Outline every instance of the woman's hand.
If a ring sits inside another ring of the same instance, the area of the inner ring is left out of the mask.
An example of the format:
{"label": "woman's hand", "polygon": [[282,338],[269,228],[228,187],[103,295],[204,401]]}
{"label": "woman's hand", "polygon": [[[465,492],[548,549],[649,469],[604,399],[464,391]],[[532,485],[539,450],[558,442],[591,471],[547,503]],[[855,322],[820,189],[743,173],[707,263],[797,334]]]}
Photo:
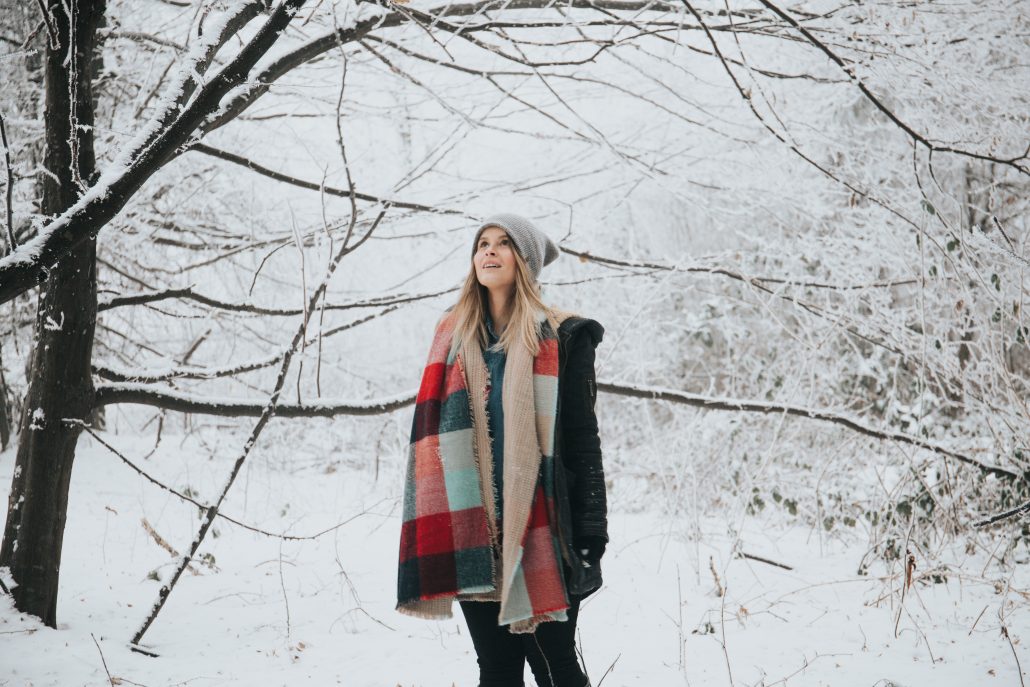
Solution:
{"label": "woman's hand", "polygon": [[582,558],[585,566],[590,567],[596,566],[600,561],[606,549],[606,542],[604,538],[596,536],[581,536],[576,539],[574,543],[575,548]]}

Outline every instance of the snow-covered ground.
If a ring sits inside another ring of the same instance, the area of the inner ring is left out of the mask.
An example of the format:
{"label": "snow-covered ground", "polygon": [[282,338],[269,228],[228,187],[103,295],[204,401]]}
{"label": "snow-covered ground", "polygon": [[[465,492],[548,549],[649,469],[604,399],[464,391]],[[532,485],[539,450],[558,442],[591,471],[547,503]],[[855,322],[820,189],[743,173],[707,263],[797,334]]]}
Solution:
{"label": "snow-covered ground", "polygon": [[[129,651],[128,643],[155,600],[160,583],[171,574],[174,558],[144,529],[143,519],[172,547],[181,551],[193,537],[198,511],[142,479],[91,438],[83,436],[75,468],[65,541],[57,631],[15,611],[8,597],[0,597],[0,685],[234,685],[463,686],[476,684],[475,656],[459,616],[447,622],[426,622],[402,616],[393,610],[401,480],[399,462],[330,454],[314,460],[258,452],[239,479],[222,511],[257,527],[305,535],[351,520],[312,541],[279,541],[221,521],[201,549],[204,558],[185,574],[143,643],[160,656],[153,658]],[[699,522],[671,520],[649,510],[611,513],[611,545],[605,560],[606,586],[586,603],[581,615],[581,647],[594,685],[653,685],[1019,686],[1016,657],[1030,669],[1029,565],[1003,572],[958,547],[935,563],[949,565],[944,583],[916,582],[901,601],[902,578],[874,565],[867,577],[855,573],[866,544],[822,538],[807,528],[746,519],[738,542],[725,518],[709,517]],[[108,434],[105,439],[158,478],[205,501],[221,487],[238,442],[227,432],[223,442],[168,436],[148,459],[153,440]],[[11,449],[0,455],[0,488],[7,494],[14,458]],[[791,571],[733,555],[734,549],[789,565]],[[719,597],[713,568],[727,593]],[[1012,644],[999,632],[1004,621]]]}

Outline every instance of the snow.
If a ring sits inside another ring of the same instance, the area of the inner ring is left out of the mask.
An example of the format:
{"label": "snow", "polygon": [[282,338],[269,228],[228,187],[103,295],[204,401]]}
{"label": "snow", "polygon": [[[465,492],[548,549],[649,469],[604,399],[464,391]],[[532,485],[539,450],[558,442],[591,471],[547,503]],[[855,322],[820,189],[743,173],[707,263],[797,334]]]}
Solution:
{"label": "snow", "polygon": [[111,185],[125,172],[120,168],[116,170],[109,169],[104,172],[95,184],[91,187],[67,210],[44,228],[39,230],[38,234],[28,241],[21,244],[13,251],[0,259],[0,270],[19,266],[29,267],[39,259],[51,238],[56,232],[65,230],[73,217],[89,205],[106,197]]}
{"label": "snow", "polygon": [[44,323],[44,328],[50,331],[61,331],[63,328],[65,318],[64,317],[64,312],[60,312],[60,321],[55,321],[51,316],[47,315],[45,325]]}
{"label": "snow", "polygon": [[[440,686],[476,684],[475,656],[459,613],[451,620],[430,623],[394,612],[402,460],[393,456],[377,479],[361,461],[342,465],[328,447],[321,463],[289,468],[255,456],[224,505],[225,513],[270,530],[306,534],[358,517],[315,540],[279,542],[218,520],[193,566],[198,573],[184,575],[142,643],[157,659],[132,652],[128,645],[178,561],[155,543],[139,524],[143,516],[176,550],[185,551],[199,521],[198,512],[136,476],[98,444],[84,437],[77,457],[65,540],[57,631],[15,611],[8,596],[0,596],[0,662],[11,685],[110,685],[94,637],[113,677],[140,684]],[[606,585],[584,604],[579,627],[581,647],[594,685],[611,666],[604,685],[729,685],[749,685],[1018,685],[1013,650],[1000,634],[1000,612],[1018,655],[1030,633],[1026,603],[1030,565],[998,570],[958,549],[944,552],[937,564],[946,581],[933,584],[929,575],[909,588],[901,605],[902,577],[874,564],[866,577],[855,573],[866,542],[817,538],[805,527],[747,520],[737,540],[719,515],[696,521],[660,515],[656,502],[641,512],[612,512],[609,547],[603,562]],[[143,467],[175,484],[190,483],[209,501],[232,459],[211,460],[195,439],[167,439]],[[151,441],[122,435],[104,437],[132,457],[152,449]],[[15,452],[0,453],[0,485],[9,486]],[[731,555],[741,550],[794,567],[790,571]],[[726,594],[717,597],[713,567]]]}

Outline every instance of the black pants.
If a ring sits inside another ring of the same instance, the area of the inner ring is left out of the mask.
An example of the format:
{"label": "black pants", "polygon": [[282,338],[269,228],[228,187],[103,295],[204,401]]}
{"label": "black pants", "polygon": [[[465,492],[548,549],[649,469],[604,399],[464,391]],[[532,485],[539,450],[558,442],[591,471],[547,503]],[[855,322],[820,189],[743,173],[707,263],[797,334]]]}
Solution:
{"label": "black pants", "polygon": [[588,687],[588,681],[578,662],[575,647],[575,631],[580,599],[574,597],[570,600],[571,606],[567,611],[568,620],[563,622],[547,622],[540,624],[533,634],[511,634],[506,626],[498,626],[499,602],[460,602],[477,655],[480,672],[479,687],[524,687],[524,667],[527,659],[539,687]]}

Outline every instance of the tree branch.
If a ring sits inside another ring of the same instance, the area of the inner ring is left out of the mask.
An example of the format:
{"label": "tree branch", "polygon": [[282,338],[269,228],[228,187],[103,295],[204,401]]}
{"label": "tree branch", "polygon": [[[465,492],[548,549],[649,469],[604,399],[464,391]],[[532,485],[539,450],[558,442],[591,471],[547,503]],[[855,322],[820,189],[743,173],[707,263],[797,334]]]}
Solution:
{"label": "tree branch", "polygon": [[[774,297],[792,304],[826,321],[834,322],[840,319],[822,307],[766,286],[759,277],[749,277],[724,268],[708,267],[681,267],[642,262],[632,262],[594,256],[588,253],[561,248],[562,251],[578,256],[583,259],[613,266],[629,266],[656,270],[711,273],[728,277]],[[897,355],[904,359],[908,357],[903,350],[884,341],[862,333],[851,325],[845,325],[844,329],[853,336]]]}
{"label": "tree branch", "polygon": [[[554,6],[554,0],[483,0],[479,2],[448,5],[424,12],[413,13],[409,8],[369,19],[317,38],[279,58],[262,71],[253,81],[253,85],[238,96],[216,117],[204,126],[203,131],[207,132],[222,126],[240,114],[265,93],[274,82],[293,69],[343,44],[359,41],[373,31],[398,27],[417,19],[422,20],[429,26],[462,33],[491,30],[502,22],[484,22],[473,25],[458,26],[441,24],[441,17],[453,18],[475,16],[490,10],[548,9]],[[593,10],[676,12],[677,8],[670,3],[632,0],[571,0],[562,7]]]}
{"label": "tree branch", "polygon": [[[828,411],[780,403],[710,397],[670,389],[597,382],[598,391],[626,397],[666,401],[711,410],[790,415],[837,425],[869,437],[912,445],[961,462],[985,473],[1007,480],[1017,480],[1024,477],[1011,469],[989,465],[967,455],[913,435],[871,427],[854,418]],[[132,403],[154,406],[182,412],[223,416],[258,416],[266,404],[232,399],[205,398],[173,391],[156,390],[143,385],[119,384],[102,384],[97,387],[97,405]],[[356,402],[330,401],[308,404],[279,404],[275,414],[285,417],[334,417],[340,415],[368,416],[393,412],[414,403],[417,392],[408,392],[395,397],[373,402]]]}
{"label": "tree branch", "polygon": [[[121,371],[94,364],[91,370],[102,378],[115,381],[139,383],[152,383],[177,379],[210,379],[234,376],[272,366],[282,361],[284,354],[280,353],[264,358],[219,368],[188,366],[154,372],[140,371]],[[384,310],[328,329],[304,341],[303,346],[315,345],[319,340],[353,328],[388,314],[396,310],[399,306],[390,306]],[[306,317],[309,313],[303,313]]]}
{"label": "tree branch", "polygon": [[[47,279],[50,266],[89,237],[94,236],[114,217],[147,180],[175,156],[194,145],[200,137],[234,119],[270,88],[271,84],[292,69],[344,43],[355,41],[373,31],[399,26],[413,20],[460,35],[511,24],[487,21],[462,26],[445,22],[441,18],[475,16],[490,10],[548,9],[554,7],[554,0],[493,0],[445,6],[426,12],[405,9],[377,16],[320,37],[279,58],[253,77],[251,73],[260,58],[267,54],[304,0],[282,0],[255,35],[217,74],[205,79],[187,103],[176,101],[180,94],[172,88],[163,110],[140,133],[81,200],[51,222],[37,236],[10,255],[0,259],[0,305]],[[199,41],[180,73],[179,86],[188,92],[195,84],[194,69],[204,69],[227,38],[248,22],[257,5],[251,3],[235,9],[211,35]],[[631,0],[571,0],[565,7],[594,11],[673,12],[675,6],[662,2]]]}
{"label": "tree branch", "polygon": [[806,288],[815,288],[841,291],[877,288],[892,288],[897,286],[919,284],[919,279],[908,279],[892,280],[862,284],[835,284],[801,281],[776,277],[753,276],[747,277],[737,272],[722,267],[687,267],[642,261],[621,260],[592,254],[586,251],[580,251],[560,245],[561,252],[578,257],[582,261],[617,267],[626,267],[639,269],[717,274],[754,285],[754,282],[775,283]]}
{"label": "tree branch", "polygon": [[805,39],[821,51],[844,72],[870,102],[892,122],[913,140],[927,148],[931,152],[948,152],[974,159],[982,160],[1012,167],[1022,174],[1030,176],[1030,167],[1017,163],[1027,159],[1028,151],[1014,158],[998,158],[953,147],[937,145],[915,130],[892,111],[875,95],[855,73],[854,69],[790,15],[768,0],[759,0],[759,2],[793,27],[805,37]]}
{"label": "tree branch", "polygon": [[[234,303],[217,299],[195,292],[192,286],[183,288],[113,297],[98,304],[98,312],[120,307],[153,303],[171,299],[191,300],[213,308],[229,311],[271,316],[294,316],[302,314],[302,310],[298,308],[291,309],[271,308],[253,305],[248,303]],[[328,304],[324,306],[324,310],[344,310],[395,305],[428,299],[454,292],[458,287],[422,294],[373,297],[365,300],[348,303]]]}
{"label": "tree branch", "polygon": [[913,435],[870,427],[853,418],[828,411],[784,404],[758,401],[714,398],[675,390],[629,385],[617,385],[598,381],[597,390],[619,395],[652,400],[663,400],[713,410],[753,412],[767,414],[786,414],[830,423],[845,427],[861,434],[879,439],[904,443],[931,451],[939,455],[952,458],[992,475],[1008,480],[1017,480],[1025,477],[1018,473],[1002,467],[988,465],[966,455]]}
{"label": "tree branch", "polygon": [[981,528],[1014,517],[1030,513],[1030,499],[1028,501],[1014,508],[984,519],[972,523],[974,528]]}
{"label": "tree branch", "polygon": [[[135,472],[156,486],[172,494],[182,500],[190,503],[205,511],[211,507],[207,504],[203,504],[190,496],[182,493],[158,480],[140,468],[128,458],[98,435],[93,429],[79,420],[73,419],[69,421],[79,425],[98,442]],[[286,540],[296,541],[303,540],[313,540],[325,534],[341,527],[362,514],[356,515],[331,527],[311,535],[291,535],[268,531],[245,523],[217,511],[216,516],[245,529],[266,536]],[[178,554],[173,552],[176,557]]]}
{"label": "tree branch", "polygon": [[[228,64],[202,86],[192,101],[180,111],[176,103],[168,103],[179,112],[173,122],[163,128],[159,126],[163,113],[141,132],[136,142],[125,148],[130,152],[120,157],[76,203],[39,232],[37,236],[0,261],[0,305],[47,279],[51,266],[86,240],[97,235],[150,177],[154,174],[194,136],[202,122],[212,113],[217,111],[222,100],[229,92],[245,83],[258,60],[271,48],[304,0],[283,0],[253,37]],[[155,137],[155,126],[159,131]]]}
{"label": "tree branch", "polygon": [[[229,398],[202,397],[172,390],[154,388],[144,384],[110,383],[97,385],[95,403],[97,407],[125,403],[151,406],[179,412],[227,417],[259,417],[267,403]],[[415,392],[409,392],[399,396],[376,401],[363,402],[359,401],[328,400],[301,404],[279,403],[276,408],[275,416],[287,418],[330,418],[347,415],[362,416],[374,416],[392,412],[412,404],[415,399]]]}
{"label": "tree branch", "polygon": [[[322,192],[328,195],[339,197],[349,198],[351,194],[350,190],[327,186],[304,180],[275,171],[261,165],[247,158],[200,143],[195,143],[188,148],[189,151],[196,151],[244,167],[269,178],[309,190]],[[435,208],[420,204],[386,199],[355,191],[353,195],[357,199],[368,202],[380,204],[389,203],[392,207],[439,214],[456,215],[465,215],[461,210]]]}

